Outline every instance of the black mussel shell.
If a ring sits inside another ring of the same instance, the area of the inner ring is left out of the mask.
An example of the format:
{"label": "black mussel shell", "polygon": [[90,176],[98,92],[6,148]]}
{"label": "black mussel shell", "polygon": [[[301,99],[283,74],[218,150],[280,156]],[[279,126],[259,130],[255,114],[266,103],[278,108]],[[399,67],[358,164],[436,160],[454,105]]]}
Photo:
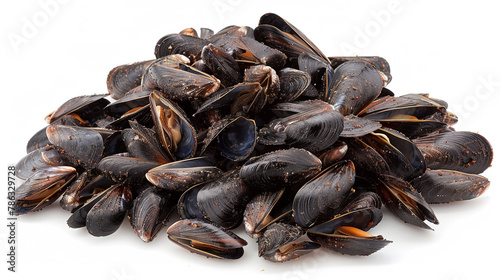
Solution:
{"label": "black mussel shell", "polygon": [[185,58],[176,56],[172,57],[169,56],[155,61],[150,64],[143,77],[142,86],[142,90],[158,90],[166,97],[170,99],[179,101],[204,100],[208,98],[213,92],[217,91],[220,85],[220,81],[214,77],[185,64]]}
{"label": "black mussel shell", "polygon": [[162,189],[179,192],[183,192],[192,186],[203,182],[215,180],[222,176],[223,172],[216,166],[214,161],[207,157],[199,157],[195,158],[178,161],[161,165],[150,170],[146,174],[146,179],[154,185]]}
{"label": "black mussel shell", "polygon": [[243,254],[243,246],[247,245],[247,242],[233,233],[208,222],[198,219],[186,219],[176,222],[167,229],[168,238],[176,244],[192,252],[208,257],[223,259],[239,259]]}
{"label": "black mussel shell", "polygon": [[145,175],[149,170],[156,167],[160,165],[159,163],[143,160],[141,159],[114,155],[103,158],[99,163],[96,168],[100,174],[113,181],[119,183],[127,182],[131,186],[140,185],[146,180]]}
{"label": "black mussel shell", "polygon": [[331,86],[327,92],[329,94],[321,97],[321,99],[333,105],[338,111],[344,115],[357,114],[365,107],[373,101],[380,93],[385,83],[379,71],[369,64],[361,61],[350,61],[342,64],[335,70],[332,79]]}
{"label": "black mussel shell", "polygon": [[169,34],[159,39],[157,43],[154,51],[156,58],[161,58],[169,55],[176,54],[180,54],[185,56],[189,58],[192,63],[201,58],[201,52],[203,48],[208,42],[205,40],[200,38],[187,35],[179,34]]}
{"label": "black mussel shell", "polygon": [[197,195],[197,203],[201,212],[205,219],[209,220],[222,227],[228,229],[237,227],[242,221],[245,208],[247,204],[255,193],[250,187],[242,182],[239,175],[240,171],[237,169],[226,173],[217,180],[204,184],[199,191]]}
{"label": "black mussel shell", "polygon": [[285,150],[279,150],[251,158],[241,167],[241,178],[244,183],[257,189],[265,191],[275,191],[286,186],[290,186],[304,182],[318,173],[321,169],[322,164],[320,160],[311,153],[303,149],[292,148]]}
{"label": "black mussel shell", "polygon": [[368,256],[380,250],[392,242],[383,238],[381,235],[375,236],[353,227],[346,226],[337,229],[337,231],[331,234],[312,232],[308,232],[308,237],[312,240],[318,243],[323,247],[339,253],[349,255]]}
{"label": "black mussel shell", "polygon": [[309,86],[311,82],[311,76],[306,72],[291,68],[285,68],[280,70],[278,74],[280,82],[280,91],[278,97],[278,102],[291,102],[295,100],[303,94]]}
{"label": "black mussel shell", "polygon": [[[262,16],[259,21],[259,25],[254,32],[257,33],[257,29],[262,25],[268,25],[273,26],[282,31],[288,33],[287,35],[293,37],[307,47],[310,50],[307,52],[313,53],[321,57],[326,61],[329,61],[327,57],[309,40],[300,30],[284,19],[277,15],[272,13],[267,13]],[[280,50],[282,49],[280,47],[286,47],[278,45]],[[257,37],[259,37],[255,34],[256,38],[260,41]]]}
{"label": "black mussel shell", "polygon": [[132,204],[132,194],[130,188],[125,185],[117,185],[116,187],[110,188],[102,198],[98,200],[94,206],[90,210],[86,216],[86,221],[85,225],[88,231],[91,235],[99,237],[102,236],[107,236],[117,231],[124,219],[128,210]]}
{"label": "black mussel shell", "polygon": [[461,131],[462,132],[448,132],[422,138],[415,139],[414,142],[423,154],[428,168],[435,169],[441,169],[454,170],[474,174],[479,174],[486,170],[491,164],[493,157],[493,151],[490,143],[484,137],[477,133]]}
{"label": "black mussel shell", "polygon": [[326,103],[326,105],[304,111],[284,118],[272,120],[266,127],[259,130],[259,142],[268,145],[282,145],[284,144],[299,148],[305,148],[314,153],[327,149],[337,141],[341,132],[342,132],[344,123],[343,116]]}
{"label": "black mussel shell", "polygon": [[59,166],[71,166],[71,163],[60,150],[57,149],[53,146],[46,146],[31,152],[21,159],[16,165],[16,176],[19,178],[24,180],[29,178],[31,176],[36,172],[45,168]]}
{"label": "black mussel shell", "polygon": [[66,115],[74,114],[79,118],[85,121],[92,123],[104,116],[103,108],[110,103],[105,97],[109,94],[102,94],[100,95],[96,95],[80,96],[72,98],[67,101],[60,106],[57,110],[50,114],[46,117],[46,121],[50,124],[54,123],[61,118]]}
{"label": "black mussel shell", "polygon": [[95,167],[101,159],[104,151],[104,143],[103,138],[99,132],[93,129],[70,126],[56,125],[49,125],[46,130],[47,136],[50,142],[61,149],[64,156],[70,160],[73,164],[82,166],[82,167],[91,169]]}
{"label": "black mussel shell", "polygon": [[178,201],[177,206],[177,210],[181,219],[203,219],[204,217],[198,205],[197,201],[197,197],[198,193],[203,186],[203,182],[202,184],[195,185],[183,192]]}
{"label": "black mussel shell", "polygon": [[171,194],[155,187],[147,187],[134,201],[130,213],[130,223],[132,227],[141,240],[145,242],[150,242],[155,238],[157,234],[164,226],[167,218],[175,206],[175,202],[171,198]]}
{"label": "black mussel shell", "polygon": [[359,138],[347,138],[342,140],[346,142],[348,147],[347,152],[344,158],[352,161],[356,168],[356,175],[368,178],[376,179],[380,174],[390,174],[390,168],[388,164],[384,158],[373,148]]}
{"label": "black mussel shell", "polygon": [[41,129],[31,137],[27,144],[26,151],[28,154],[34,151],[35,150],[42,148],[48,145],[51,145],[50,142],[47,137],[46,132],[46,127],[45,127]]}
{"label": "black mussel shell", "polygon": [[15,205],[13,206],[15,215],[19,215],[40,210],[45,207],[51,204],[61,196],[70,182],[76,177],[77,173],[75,168],[66,166],[58,166],[56,167],[50,167],[37,171],[15,190]]}
{"label": "black mussel shell", "polygon": [[280,217],[273,218],[270,214],[276,204],[283,194],[284,188],[274,192],[262,192],[254,196],[250,202],[246,206],[243,219],[245,230],[250,237],[254,238],[259,238],[262,234],[262,230],[269,225],[277,220]]}
{"label": "black mussel shell", "polygon": [[378,70],[384,74],[387,78],[387,83],[391,83],[390,82],[392,78],[390,71],[390,66],[386,59],[383,58],[378,56],[354,56],[350,57],[344,56],[345,57],[339,56],[341,57],[329,57],[329,59],[331,63],[331,65],[334,69],[346,61],[359,60],[369,63],[375,67]]}
{"label": "black mussel shell", "polygon": [[139,107],[143,107],[149,104],[149,96],[152,91],[141,91],[135,92],[124,96],[116,101],[109,104],[104,108],[104,112],[109,116],[116,117],[121,117],[128,112],[135,109]]}
{"label": "black mussel shell", "polygon": [[[243,106],[243,111],[246,113],[250,112],[255,113],[260,112],[265,105],[273,103],[277,98],[280,90],[280,86],[279,77],[274,69],[268,66],[264,65],[257,65],[249,68],[245,70],[243,82],[248,83],[252,83],[256,82],[260,83],[261,89],[253,96],[249,96],[246,98],[251,98],[249,101],[247,106]],[[240,98],[238,101],[242,102]]]}
{"label": "black mussel shell", "polygon": [[206,65],[210,70],[221,82],[225,87],[230,86],[239,83],[242,79],[242,75],[240,71],[238,63],[234,59],[233,57],[226,53],[222,50],[212,44],[209,44],[202,48],[201,56]]}
{"label": "black mussel shell", "polygon": [[414,188],[408,182],[396,177],[382,174],[378,180],[379,182],[376,188],[377,194],[382,198],[383,203],[390,212],[405,222],[426,229],[432,229],[423,221],[427,220],[432,223],[437,224],[439,223],[432,209],[419,192]]}
{"label": "black mussel shell", "polygon": [[123,65],[117,66],[110,71],[107,78],[107,85],[108,91],[113,99],[117,99],[121,98],[130,90],[140,85],[144,73],[146,68],[154,60],[149,60]]}
{"label": "black mussel shell", "polygon": [[369,120],[369,119],[358,117],[354,115],[349,115],[344,117],[344,124],[343,129],[339,137],[360,137],[375,131],[383,126],[378,122]]}
{"label": "black mussel shell", "polygon": [[258,240],[258,247],[259,255],[265,259],[274,262],[283,262],[294,259],[297,259],[301,256],[312,252],[312,251],[321,247],[319,244],[308,241],[304,241],[296,242],[304,233],[299,227],[288,224],[280,223],[276,223],[269,226]]}
{"label": "black mussel shell", "polygon": [[93,195],[98,193],[111,187],[114,183],[113,181],[101,175],[94,174],[94,172],[86,171],[79,175],[77,179],[72,182],[67,188],[67,189],[61,198],[60,203],[61,207],[66,210],[73,212],[78,208],[86,203]]}
{"label": "black mussel shell", "polygon": [[296,194],[293,203],[293,214],[295,222],[300,226],[304,228],[308,228],[319,222],[332,218],[335,213],[342,204],[343,200],[347,197],[354,183],[355,177],[355,171],[354,164],[350,161],[342,161],[329,167],[321,172],[303,186]]}
{"label": "black mussel shell", "polygon": [[133,157],[156,162],[163,164],[170,162],[171,160],[170,156],[164,151],[156,136],[154,129],[147,128],[139,124],[135,121],[130,121],[130,128],[122,130],[121,134],[124,142],[127,148],[128,153]]}
{"label": "black mussel shell", "polygon": [[197,111],[194,115],[211,110],[227,106],[230,107],[230,113],[233,114],[237,112],[241,111],[244,106],[248,106],[249,103],[260,90],[261,90],[260,83],[256,82],[252,83],[248,83],[240,83],[233,86],[222,89],[218,91],[211,95],[210,99],[207,100],[200,105]]}
{"label": "black mussel shell", "polygon": [[232,50],[232,55],[239,64],[247,64],[249,65],[264,64],[271,67],[276,70],[283,68],[286,62],[286,55],[279,51],[266,45],[259,42],[249,37],[225,37],[226,44],[225,45],[225,49],[228,49]]}
{"label": "black mussel shell", "polygon": [[423,196],[428,203],[445,203],[473,199],[479,196],[489,187],[490,183],[488,179],[480,175],[470,174],[458,171],[450,170],[427,170],[424,174],[411,181],[412,186]]}

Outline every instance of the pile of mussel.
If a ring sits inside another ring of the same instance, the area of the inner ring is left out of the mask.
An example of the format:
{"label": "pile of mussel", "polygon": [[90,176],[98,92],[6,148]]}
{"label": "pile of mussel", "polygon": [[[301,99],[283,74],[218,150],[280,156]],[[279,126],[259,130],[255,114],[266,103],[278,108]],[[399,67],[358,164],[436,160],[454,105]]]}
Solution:
{"label": "pile of mussel", "polygon": [[[16,165],[16,175],[25,182],[17,188],[15,210],[18,215],[40,210],[59,199],[62,208],[71,212],[66,224],[73,228],[86,228],[93,236],[106,236],[115,232],[127,217],[133,229],[144,242],[151,242],[168,224],[167,235],[171,241],[195,253],[214,258],[235,259],[241,257],[247,241],[230,231],[240,226],[257,242],[259,256],[276,263],[297,258],[322,247],[347,255],[369,255],[393,242],[368,232],[382,220],[382,205],[403,222],[426,229],[439,222],[430,205],[472,199],[482,194],[490,183],[481,173],[490,166],[493,156],[491,144],[478,133],[455,131],[452,127],[458,118],[447,110],[447,103],[426,94],[409,94],[396,96],[386,87],[392,78],[388,62],[380,57],[327,57],[298,29],[280,16],[270,13],[262,16],[257,27],[229,26],[216,33],[203,27],[200,33],[191,28],[162,37],[155,46],[155,59],[118,66],[111,70],[107,78],[108,94],[73,97],[45,118],[48,123],[28,141],[26,156]],[[171,217],[176,211],[181,220],[173,223]]]}

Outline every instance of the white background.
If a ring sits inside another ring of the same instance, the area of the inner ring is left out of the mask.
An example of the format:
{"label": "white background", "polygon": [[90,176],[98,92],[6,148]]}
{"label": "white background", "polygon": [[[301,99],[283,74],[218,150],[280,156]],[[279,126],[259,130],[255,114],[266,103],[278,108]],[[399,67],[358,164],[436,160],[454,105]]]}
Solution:
{"label": "white background", "polygon": [[[495,148],[499,147],[498,134],[498,106],[500,87],[498,28],[500,24],[497,7],[490,1],[472,1],[461,5],[454,1],[327,1],[252,1],[230,0],[206,1],[139,1],[62,1],[48,10],[42,6],[50,0],[34,1],[3,1],[0,8],[2,100],[2,182],[6,182],[7,165],[17,162],[25,153],[25,146],[30,136],[44,126],[44,117],[69,98],[80,95],[106,92],[106,77],[109,70],[118,65],[153,58],[154,45],[161,36],[190,27],[210,27],[216,31],[230,24],[256,26],[261,15],[267,12],[276,12],[297,26],[327,55],[377,55],[386,58],[391,66],[393,81],[388,87],[397,94],[426,92],[450,102],[450,110],[459,114],[460,122],[457,128],[481,133],[489,139]],[[435,212],[441,224],[428,231],[403,224],[387,213],[381,224],[371,231],[395,242],[371,257],[349,257],[320,250],[296,261],[274,264],[257,257],[255,243],[240,229],[235,231],[250,242],[242,259],[235,261],[213,260],[189,253],[167,240],[165,230],[149,245],[140,241],[126,221],[114,235],[103,238],[92,237],[84,230],[69,229],[65,223],[70,214],[56,205],[18,219],[17,273],[7,273],[6,191],[0,194],[2,219],[0,225],[0,271],[11,279],[37,279],[49,277],[56,279],[200,279],[343,279],[352,277],[362,279],[461,279],[498,278],[499,226],[500,193],[498,189],[499,173],[495,162],[485,174],[491,181],[491,186],[481,197],[473,201],[434,206]]]}

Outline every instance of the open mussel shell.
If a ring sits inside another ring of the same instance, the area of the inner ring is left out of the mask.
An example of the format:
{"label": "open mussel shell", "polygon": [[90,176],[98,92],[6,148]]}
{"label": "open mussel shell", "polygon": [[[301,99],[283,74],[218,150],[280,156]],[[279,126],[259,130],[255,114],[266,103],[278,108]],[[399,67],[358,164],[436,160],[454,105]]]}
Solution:
{"label": "open mussel shell", "polygon": [[45,168],[59,166],[71,166],[71,163],[60,150],[57,149],[53,146],[46,146],[31,152],[21,159],[16,165],[16,176],[19,178],[24,180],[29,178],[31,176],[36,172]]}
{"label": "open mussel shell", "polygon": [[221,120],[210,127],[206,137],[203,142],[203,146],[201,152],[202,154],[213,141],[215,139],[217,139],[218,145],[218,149],[223,156],[228,159],[234,161],[241,161],[247,158],[253,151],[256,144],[257,136],[257,129],[255,121],[241,116]]}
{"label": "open mussel shell", "polygon": [[479,134],[471,132],[462,131],[460,132],[446,132],[431,136],[415,139],[414,142],[423,154],[428,168],[435,169],[439,169],[454,170],[474,174],[479,174],[486,170],[491,164],[493,157],[493,151],[490,143],[484,137]]}
{"label": "open mussel shell", "polygon": [[212,44],[209,44],[202,48],[201,57],[205,63],[205,64],[210,70],[221,82],[225,87],[230,86],[239,83],[242,79],[242,75],[240,71],[238,63],[234,59],[233,57],[226,53],[222,50]]}
{"label": "open mussel shell", "polygon": [[379,71],[369,64],[361,61],[350,61],[342,64],[334,71],[331,84],[327,95],[321,96],[321,99],[333,105],[344,116],[352,114],[356,115],[358,113],[375,99],[380,94],[385,82]]}
{"label": "open mussel shell", "polygon": [[222,170],[215,166],[215,161],[208,157],[196,157],[198,158],[193,158],[174,162],[161,165],[150,170],[146,174],[146,179],[154,185],[162,189],[179,192],[183,192],[192,186],[203,182],[215,180],[222,176],[223,172]]}
{"label": "open mussel shell", "polygon": [[177,210],[179,215],[181,219],[203,219],[204,216],[199,207],[197,201],[197,197],[198,193],[203,186],[203,182],[202,184],[195,185],[183,192],[178,201],[177,206]]}
{"label": "open mussel shell", "polygon": [[77,179],[72,182],[67,188],[60,200],[60,204],[63,209],[73,212],[88,201],[94,195],[98,193],[111,187],[115,183],[111,180],[101,175],[93,174],[96,172],[89,171],[85,171],[79,175]]}
{"label": "open mussel shell", "polygon": [[331,106],[325,103],[325,105],[298,113],[292,115],[284,118],[272,120],[266,127],[259,130],[259,142],[268,145],[282,145],[284,144],[299,148],[305,148],[314,153],[324,150],[333,145],[338,140],[339,136],[343,129],[344,121],[343,116],[332,108]]}
{"label": "open mussel shell", "polygon": [[268,191],[275,191],[283,187],[302,183],[314,176],[321,170],[322,163],[318,158],[311,153],[303,149],[292,148],[285,150],[279,150],[251,158],[241,167],[241,178],[244,183],[259,190]]}
{"label": "open mussel shell", "polygon": [[350,161],[342,161],[324,170],[317,175],[303,186],[296,194],[293,203],[293,214],[295,222],[300,226],[304,228],[309,228],[315,224],[329,219],[341,205],[344,199],[346,198],[354,183],[355,173],[354,164]]}
{"label": "open mussel shell", "polygon": [[259,255],[260,256],[267,260],[274,262],[283,262],[294,259],[297,259],[301,256],[312,252],[312,251],[321,247],[319,244],[308,241],[296,241],[305,233],[298,227],[293,225],[281,223],[275,223],[266,228],[266,229],[262,236],[257,240]]}
{"label": "open mussel shell", "polygon": [[430,206],[419,192],[408,182],[396,177],[382,174],[380,175],[376,189],[377,193],[382,199],[383,203],[390,212],[405,222],[425,229],[431,229],[424,221],[426,220],[437,225],[439,223],[433,211]]}
{"label": "open mussel shell", "polygon": [[205,40],[197,37],[184,34],[169,34],[159,39],[157,43],[154,51],[156,58],[161,58],[170,55],[175,54],[179,54],[183,55],[187,57],[191,60],[191,63],[201,58],[201,52],[203,48],[208,42]]}
{"label": "open mussel shell", "polygon": [[112,69],[109,73],[107,79],[107,85],[108,91],[113,99],[117,99],[121,98],[130,90],[140,85],[141,83],[142,77],[147,67],[153,60],[147,60],[118,66]]}
{"label": "open mussel shell", "polygon": [[179,101],[200,100],[206,100],[213,92],[217,91],[220,85],[220,81],[215,77],[200,71],[190,66],[185,64],[185,57],[179,56],[172,57],[170,56],[155,61],[148,67],[143,77],[142,84],[142,90],[159,90],[165,96],[170,99]]}
{"label": "open mussel shell", "polygon": [[196,131],[191,124],[184,111],[177,105],[162,96],[156,92],[150,94],[150,102],[151,110],[156,129],[156,133],[164,149],[171,155],[172,159],[182,159],[190,157],[193,157],[196,151],[197,144]]}
{"label": "open mussel shell", "polygon": [[40,210],[45,207],[51,204],[61,196],[70,182],[76,177],[77,173],[75,168],[66,166],[58,166],[56,167],[50,167],[37,171],[15,190],[15,198],[14,213],[17,215],[23,214]]}
{"label": "open mussel shell", "polygon": [[489,187],[490,183],[488,179],[480,175],[470,174],[458,171],[440,169],[442,170],[428,170],[422,175],[411,181],[412,186],[423,196],[428,203],[445,203],[473,199],[481,195]]}
{"label": "open mussel shell", "polygon": [[146,189],[134,200],[133,205],[130,211],[130,223],[132,227],[141,240],[145,242],[149,242],[153,240],[159,231],[163,228],[168,217],[171,212],[175,207],[175,203],[173,200],[171,195],[164,190],[159,189],[155,187],[150,187]]}
{"label": "open mussel shell", "polygon": [[94,168],[98,163],[103,155],[104,147],[104,143],[103,138],[99,132],[93,129],[70,126],[56,125],[49,125],[46,130],[47,136],[50,142],[61,149],[64,156],[76,165],[79,165],[85,168]]}
{"label": "open mussel shell", "polygon": [[284,193],[285,189],[284,188],[274,192],[262,192],[254,196],[250,202],[249,201],[245,209],[243,219],[245,230],[249,236],[255,239],[260,237],[264,228],[273,223],[281,217],[273,218],[270,214],[276,204]]}
{"label": "open mussel shell", "polygon": [[247,204],[255,193],[255,191],[249,186],[243,183],[240,177],[240,170],[236,169],[228,172],[218,179],[204,184],[203,185],[197,194],[197,203],[199,208],[205,219],[209,220],[220,226],[228,229],[237,227],[242,221],[245,208]]}
{"label": "open mussel shell", "polygon": [[248,244],[247,242],[233,233],[206,221],[198,219],[185,219],[177,222],[170,226],[167,231],[168,238],[176,244],[192,252],[208,257],[223,259],[237,259],[241,257],[244,252],[242,247]]}
{"label": "open mussel shell", "polygon": [[93,123],[97,120],[102,118],[104,114],[103,108],[110,103],[105,97],[109,94],[102,94],[100,95],[96,95],[80,96],[72,98],[64,103],[55,111],[48,116],[47,115],[46,121],[50,124],[55,122],[61,118],[66,115],[73,114],[77,116],[81,119],[88,122]]}
{"label": "open mussel shell", "polygon": [[147,128],[134,121],[129,122],[131,128],[126,129],[122,130],[121,134],[124,142],[127,148],[128,153],[133,157],[156,162],[163,164],[170,162],[171,160],[170,156],[164,151],[156,136],[154,129]]}

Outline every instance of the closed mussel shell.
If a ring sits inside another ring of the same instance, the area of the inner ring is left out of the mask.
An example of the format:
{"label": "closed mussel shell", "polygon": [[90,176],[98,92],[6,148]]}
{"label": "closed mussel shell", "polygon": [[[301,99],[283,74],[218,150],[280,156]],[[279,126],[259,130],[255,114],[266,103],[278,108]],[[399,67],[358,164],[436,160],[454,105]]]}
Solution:
{"label": "closed mussel shell", "polygon": [[458,171],[450,170],[431,170],[429,169],[422,175],[411,181],[412,186],[423,196],[428,203],[445,203],[473,199],[479,196],[489,187],[490,183],[488,179],[480,175],[470,174]]}
{"label": "closed mussel shell", "polygon": [[265,259],[274,262],[283,262],[294,259],[297,259],[301,256],[312,252],[312,251],[321,247],[319,244],[308,241],[296,241],[305,233],[298,227],[293,225],[281,223],[275,223],[266,228],[265,232],[263,234],[258,240],[258,245],[259,255]]}
{"label": "closed mussel shell", "polygon": [[355,174],[354,164],[350,161],[342,161],[324,170],[304,185],[296,194],[293,203],[293,213],[295,221],[298,225],[304,228],[308,228],[319,222],[325,221],[332,217],[341,205],[344,199],[348,195],[351,188],[354,184]]}
{"label": "closed mussel shell", "polygon": [[104,142],[102,136],[98,131],[88,128],[84,128],[71,126],[55,125],[49,125],[46,130],[47,136],[50,142],[61,149],[65,156],[67,158],[72,162],[85,168],[93,168],[100,162],[104,149]]}
{"label": "closed mussel shell", "polygon": [[278,74],[280,82],[280,91],[278,97],[278,102],[291,102],[297,99],[309,86],[311,82],[311,77],[308,73],[292,68],[285,68],[280,70]]}
{"label": "closed mussel shell", "polygon": [[432,209],[419,192],[414,188],[408,182],[396,177],[382,174],[379,178],[379,182],[376,188],[377,193],[382,199],[383,203],[390,212],[405,222],[426,229],[431,229],[424,221],[426,220],[437,225],[439,223]]}
{"label": "closed mussel shell", "polygon": [[314,153],[324,150],[333,145],[338,140],[339,136],[343,129],[344,121],[343,116],[328,105],[324,105],[298,113],[292,115],[284,118],[272,120],[266,127],[259,130],[259,142],[268,145],[282,145],[284,144],[299,148],[304,148]]}
{"label": "closed mussel shell", "polygon": [[112,69],[109,73],[107,79],[107,87],[110,94],[114,99],[118,99],[123,97],[128,91],[140,85],[144,73],[146,68],[153,60],[147,60],[118,66]]}
{"label": "closed mussel shell", "polygon": [[158,187],[170,191],[183,192],[192,186],[207,181],[215,180],[222,176],[223,171],[215,166],[215,162],[208,157],[199,157],[195,158],[178,161],[158,166],[148,171],[146,175],[146,178],[149,182]]}
{"label": "closed mussel shell", "polygon": [[121,134],[124,142],[127,148],[128,153],[133,157],[151,161],[157,162],[162,164],[170,162],[172,160],[169,156],[163,149],[156,136],[154,130],[145,127],[141,125],[134,121],[131,121],[130,124],[131,128],[122,130]]}
{"label": "closed mussel shell", "polygon": [[321,161],[311,153],[303,149],[290,148],[292,149],[280,150],[268,153],[255,157],[249,159],[241,168],[241,178],[244,183],[259,190],[271,191],[275,191],[283,187],[299,184],[308,180],[321,170]]}
{"label": "closed mussel shell", "polygon": [[117,185],[116,187],[109,189],[103,197],[91,208],[86,217],[86,228],[90,234],[97,237],[110,235],[116,231],[120,226],[128,210],[132,204],[132,194],[130,188],[126,185]]}
{"label": "closed mussel shell", "polygon": [[206,65],[211,71],[221,82],[225,87],[230,86],[239,83],[242,79],[242,75],[240,71],[238,63],[234,59],[233,57],[226,53],[222,50],[212,44],[209,44],[202,48],[201,56]]}
{"label": "closed mussel shell", "polygon": [[247,242],[233,233],[223,229],[209,222],[199,219],[186,219],[176,222],[167,229],[168,238],[178,245],[192,252],[208,257],[223,259],[239,259],[243,254],[243,246],[247,245]]}
{"label": "closed mussel shell", "polygon": [[428,168],[435,169],[441,169],[454,170],[474,174],[479,174],[486,170],[491,164],[493,157],[493,151],[490,143],[482,135],[471,132],[461,131],[459,132],[448,132],[426,137],[414,139],[414,142],[423,154]]}
{"label": "closed mussel shell", "polygon": [[165,224],[167,218],[175,206],[175,202],[171,199],[171,195],[165,191],[154,187],[149,187],[142,192],[134,201],[130,213],[130,223],[132,227],[141,240],[145,242],[149,242],[153,240]]}
{"label": "closed mussel shell", "polygon": [[61,118],[66,115],[73,114],[77,115],[80,119],[88,122],[93,123],[104,116],[104,107],[110,103],[105,97],[109,94],[102,94],[100,95],[96,95],[78,96],[70,99],[64,103],[55,111],[48,116],[47,115],[46,121],[50,124],[54,123]]}
{"label": "closed mussel shell", "polygon": [[208,42],[203,39],[196,37],[183,34],[169,34],[159,39],[155,47],[155,54],[156,58],[161,58],[173,54],[181,54],[187,57],[191,60],[191,63],[201,58],[201,52],[203,48]]}
{"label": "closed mussel shell", "polygon": [[348,212],[337,216],[331,220],[316,226],[310,229],[307,234],[310,239],[320,244],[327,249],[344,254],[353,255],[369,255],[381,249],[393,242],[386,240],[381,236],[373,236],[365,231],[379,223],[382,218],[382,214],[381,210],[377,208],[369,207]]}
{"label": "closed mussel shell", "polygon": [[89,171],[85,171],[79,175],[77,179],[70,184],[60,200],[60,204],[63,209],[73,212],[78,208],[87,202],[93,195],[98,193],[111,187],[114,183],[113,181],[101,175],[95,174],[95,172]]}
{"label": "closed mussel shell", "polygon": [[224,228],[235,228],[240,224],[243,218],[243,213],[247,204],[255,193],[249,185],[243,183],[240,177],[240,170],[236,169],[228,172],[218,179],[203,185],[197,195],[197,202],[200,210],[204,217],[205,218]]}
{"label": "closed mussel shell", "polygon": [[45,146],[31,152],[21,159],[16,165],[16,176],[21,179],[26,179],[33,175],[36,172],[45,168],[59,166],[71,166],[71,163],[60,150],[57,149],[53,146]]}
{"label": "closed mussel shell", "polygon": [[356,114],[373,101],[380,93],[384,85],[384,81],[379,72],[379,71],[369,64],[361,61],[350,61],[342,64],[337,68],[336,68],[332,77],[332,85],[328,91],[328,94],[321,99],[331,104],[341,113],[345,116],[351,114]]}
{"label": "closed mussel shell", "polygon": [[245,209],[244,214],[244,221],[245,230],[250,237],[254,238],[259,238],[262,234],[262,230],[270,224],[274,222],[276,219],[270,215],[273,208],[281,197],[285,189],[283,189],[273,192],[262,192],[256,195],[250,200]]}
{"label": "closed mussel shell", "polygon": [[14,212],[16,215],[25,214],[29,212],[37,211],[51,204],[61,196],[65,190],[65,187],[76,177],[77,173],[75,168],[66,166],[59,166],[55,167],[50,167],[37,171],[15,190],[15,199]]}

